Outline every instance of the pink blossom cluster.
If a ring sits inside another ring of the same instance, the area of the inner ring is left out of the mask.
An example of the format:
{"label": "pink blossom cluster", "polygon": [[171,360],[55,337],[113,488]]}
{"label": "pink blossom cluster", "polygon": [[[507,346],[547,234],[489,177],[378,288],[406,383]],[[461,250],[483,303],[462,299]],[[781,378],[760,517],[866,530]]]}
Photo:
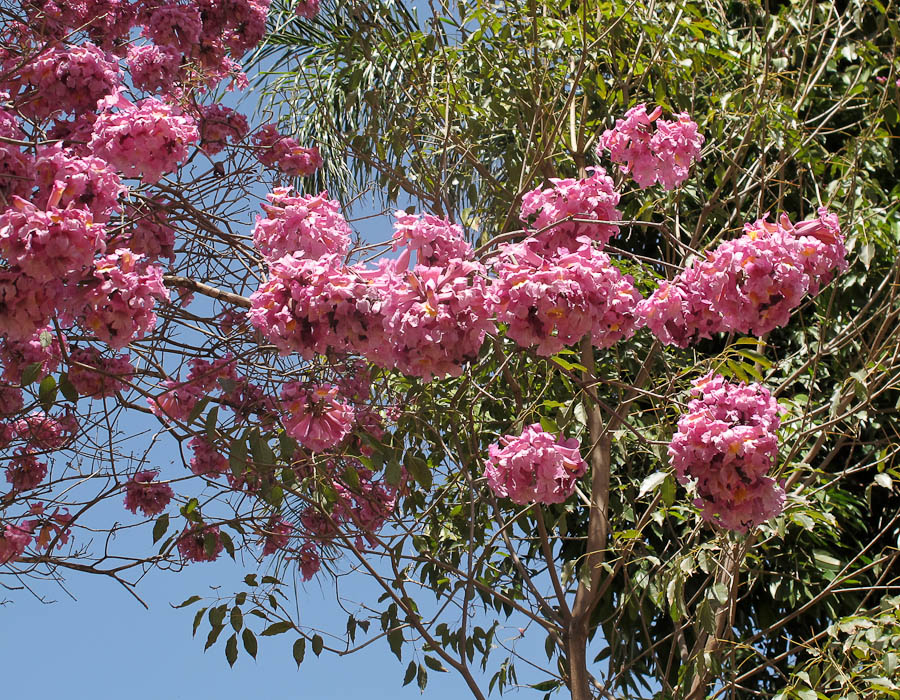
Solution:
{"label": "pink blossom cluster", "polygon": [[34,526],[33,521],[23,521],[17,524],[8,523],[0,536],[0,565],[14,562],[20,558],[33,539],[32,535]]}
{"label": "pink blossom cluster", "polygon": [[150,43],[149,45],[132,46],[128,49],[127,62],[133,85],[137,88],[150,93],[163,93],[169,91],[178,78],[181,70],[182,54],[178,49],[167,45],[159,46]]}
{"label": "pink blossom cluster", "polygon": [[318,259],[307,259],[301,252],[281,258],[270,264],[268,280],[251,296],[250,321],[283,354],[298,352],[307,359],[318,353],[355,351],[365,353],[383,347],[384,332],[381,313],[382,295],[374,283],[363,278],[358,268],[344,265],[341,255],[327,254]]}
{"label": "pink blossom cluster", "polygon": [[604,253],[591,246],[589,241],[573,252],[545,258],[536,253],[531,239],[523,243],[506,246],[493,266],[498,277],[492,283],[492,308],[498,321],[507,324],[506,336],[524,347],[535,347],[537,354],[547,356],[557,353],[565,346],[574,344],[587,334],[591,335],[593,344],[598,347],[610,347],[620,340],[633,335],[636,323],[636,309],[641,297],[634,287],[632,278],[621,273]]}
{"label": "pink blossom cluster", "polygon": [[617,223],[622,213],[616,208],[620,198],[612,180],[603,168],[589,168],[590,176],[582,180],[550,178],[551,187],[543,189],[539,188],[522,195],[521,220],[535,230],[534,237],[550,254],[564,248],[572,252],[580,246],[578,239],[585,236],[591,240],[603,244],[619,232]]}
{"label": "pink blossom cluster", "polygon": [[77,208],[60,209],[54,206],[44,209],[16,196],[11,206],[0,214],[0,254],[25,274],[40,282],[63,280],[81,276],[92,265],[95,255],[105,250],[105,231],[103,226],[94,222],[90,211]]}
{"label": "pink blossom cluster", "polygon": [[700,260],[696,260],[673,280],[665,282],[638,307],[642,320],[662,342],[684,347],[700,338],[707,338],[716,332],[733,331],[762,335],[787,323],[792,311],[807,293],[816,294],[822,284],[830,280],[836,270],[846,269],[846,252],[836,216],[821,208],[817,219],[800,222],[795,227],[784,214],[777,223],[770,223],[764,218],[745,226],[745,234],[738,239],[724,242]]}
{"label": "pink blossom cluster", "polygon": [[158,396],[148,399],[150,410],[163,422],[177,421],[186,422],[197,403],[204,397],[206,393],[203,387],[196,383],[188,381],[184,382],[168,379],[161,383],[166,390]]}
{"label": "pink blossom cluster", "polygon": [[224,547],[218,526],[201,525],[187,526],[181,535],[177,543],[178,550],[185,562],[206,562],[215,561],[222,552]]}
{"label": "pink blossom cluster", "polygon": [[7,338],[14,340],[29,340],[39,328],[46,326],[55,311],[57,301],[60,297],[62,286],[59,281],[49,282],[36,279],[16,268],[8,269],[0,269],[0,327]]}
{"label": "pink blossom cluster", "polygon": [[154,470],[144,470],[136,473],[125,485],[125,507],[135,515],[139,509],[147,517],[151,517],[163,512],[175,494],[169,484],[155,481],[158,472]]}
{"label": "pink blossom cluster", "polygon": [[122,348],[134,339],[139,339],[155,327],[156,317],[153,309],[156,299],[168,299],[168,293],[163,283],[161,271],[157,266],[146,264],[142,256],[120,248],[113,253],[100,258],[95,262],[93,275],[90,284],[83,293],[83,325],[94,333],[96,337],[114,349]]}
{"label": "pink blossom cluster", "polygon": [[24,406],[24,400],[21,388],[4,384],[0,384],[0,417],[4,418],[15,414],[22,410]]}
{"label": "pink blossom cluster", "polygon": [[227,144],[238,144],[249,132],[249,127],[246,117],[235,110],[216,103],[199,107],[199,120],[200,148],[209,156],[215,155],[223,150]]}
{"label": "pink blossom cluster", "polygon": [[113,92],[121,83],[121,75],[115,57],[103,51],[95,45],[86,42],[80,45],[63,48],[52,46],[44,48],[22,65],[21,57],[14,54],[3,61],[0,70],[6,77],[0,88],[8,91],[17,110],[30,119],[42,120],[58,112],[72,112],[78,114],[95,110],[98,101]]}
{"label": "pink blossom cluster", "polygon": [[57,144],[39,149],[34,165],[35,181],[38,190],[32,201],[38,208],[47,209],[54,207],[61,209],[71,208],[90,211],[95,222],[106,223],[113,212],[120,209],[118,198],[127,191],[116,172],[102,159],[92,156],[81,157]]}
{"label": "pink blossom cluster", "polygon": [[314,19],[318,14],[320,10],[320,0],[298,0],[295,10],[295,14],[299,17],[307,19]]}
{"label": "pink blossom cluster", "polygon": [[263,556],[269,556],[280,550],[284,549],[288,546],[294,526],[289,522],[277,515],[272,515],[264,529],[264,544],[262,552]]}
{"label": "pink blossom cluster", "polygon": [[[187,158],[188,145],[198,141],[199,135],[194,119],[182,113],[178,108],[153,98],[148,98],[135,105],[118,96],[105,102],[105,108],[100,112],[94,125],[90,146],[94,153],[114,166],[128,177],[141,177],[145,183],[156,183],[164,174],[174,171],[180,162]],[[112,106],[118,107],[118,111],[111,111]]]}
{"label": "pink blossom cluster", "polygon": [[[357,547],[362,547],[364,538],[374,545],[373,535],[381,529],[393,511],[396,500],[396,493],[394,489],[374,480],[372,472],[366,469],[356,460],[352,460],[349,464],[343,465],[356,471],[359,478],[359,486],[352,489],[335,480],[333,486],[338,498],[327,513],[320,508],[310,505],[301,513],[300,522],[312,539],[326,542],[334,537],[340,527],[346,532],[357,532],[356,541]],[[331,464],[333,470],[339,465]]]}
{"label": "pink blossom cluster", "polygon": [[58,450],[70,443],[79,428],[77,420],[73,414],[68,411],[58,418],[47,414],[37,409],[17,420],[13,426],[16,435],[30,445],[40,450],[47,451]]}
{"label": "pink blossom cluster", "polygon": [[188,444],[193,453],[189,464],[192,474],[214,478],[229,472],[229,464],[227,458],[218,451],[214,445],[205,438],[197,436],[193,438]]}
{"label": "pink blossom cluster", "polygon": [[354,422],[354,410],[352,405],[339,399],[338,388],[329,384],[310,386],[297,381],[284,384],[280,395],[284,413],[283,421],[287,434],[297,440],[301,445],[314,452],[322,452],[338,446],[352,430]]}
{"label": "pink blossom cluster", "polygon": [[129,31],[136,19],[136,5],[126,0],[81,0],[74,2],[47,0],[32,0],[21,3],[28,13],[31,26],[38,28],[52,38],[64,39],[74,30],[84,31],[96,43],[106,50],[116,50],[127,40]]}
{"label": "pink blossom cluster", "polygon": [[126,388],[126,382],[136,373],[128,354],[109,357],[103,357],[98,349],[91,347],[81,347],[71,351],[69,357],[68,380],[80,395],[95,398],[110,397]]}
{"label": "pink blossom cluster", "polygon": [[267,167],[274,167],[291,177],[301,177],[310,176],[324,164],[317,147],[306,148],[301,146],[292,138],[282,135],[274,124],[266,124],[253,134],[252,139],[255,146],[258,160]]}
{"label": "pink blossom cluster", "polygon": [[311,258],[319,258],[328,254],[344,255],[349,248],[352,231],[341,211],[340,203],[329,198],[326,191],[316,195],[299,196],[291,194],[291,188],[277,188],[266,196],[270,203],[261,205],[267,217],[257,217],[253,233],[254,245],[268,259],[277,259],[287,255],[300,255]]}
{"label": "pink blossom cluster", "polygon": [[496,496],[509,499],[518,504],[541,503],[545,504],[562,503],[574,493],[576,480],[586,472],[587,466],[581,456],[579,442],[576,438],[564,439],[544,431],[538,423],[525,428],[519,436],[505,435],[499,441],[489,446],[489,455],[484,474],[490,488]]}
{"label": "pink blossom cluster", "polygon": [[6,478],[14,490],[19,492],[32,490],[41,484],[46,476],[48,468],[46,463],[40,462],[33,453],[22,448],[18,448],[13,456],[8,459],[6,470]]}
{"label": "pink blossom cluster", "polygon": [[777,430],[780,423],[778,404],[767,389],[759,384],[729,383],[720,375],[710,374],[695,382],[691,393],[695,396],[688,405],[688,412],[678,420],[678,430],[667,449],[680,483],[694,482],[698,497],[694,503],[703,509],[703,518],[727,529],[743,532],[779,514],[783,510],[785,495],[783,490],[768,474],[774,466],[777,455]]}
{"label": "pink blossom cluster", "polygon": [[[478,262],[453,259],[444,266],[432,267],[417,264],[411,273],[384,275],[379,283],[382,290],[385,339],[394,366],[404,373],[431,381],[434,377],[460,376],[462,363],[475,359],[487,333],[495,330],[489,310],[490,299],[483,266]],[[368,359],[381,363],[385,362],[373,354]]]}
{"label": "pink blossom cluster", "polygon": [[311,580],[319,570],[321,566],[321,559],[318,550],[314,544],[307,542],[299,548],[296,556],[301,573],[301,577],[305,581]]}
{"label": "pink blossom cluster", "polygon": [[417,264],[434,267],[448,264],[452,259],[470,259],[473,251],[465,238],[462,228],[446,219],[442,219],[430,214],[415,215],[397,211],[395,215],[393,242],[393,249],[397,250],[400,246],[404,246],[416,255]]}
{"label": "pink blossom cluster", "polygon": [[62,356],[62,347],[68,347],[64,337],[61,345],[59,335],[48,326],[35,331],[32,336],[24,340],[0,339],[0,363],[3,367],[2,377],[7,381],[18,383],[26,369],[32,365],[40,364],[35,379],[42,379],[56,370],[60,363]]}
{"label": "pink blossom cluster", "polygon": [[597,145],[597,154],[599,158],[607,150],[612,161],[618,163],[623,173],[629,173],[642,190],[658,182],[667,190],[675,189],[688,177],[691,164],[699,160],[701,149],[705,139],[698,132],[698,126],[687,113],[678,113],[676,122],[660,119],[662,108],[658,107],[648,114],[644,103],[627,110],[624,119],[617,120],[614,128],[604,132]]}
{"label": "pink blossom cluster", "polygon": [[153,263],[164,257],[174,262],[175,231],[169,224],[166,209],[166,202],[158,199],[145,202],[145,207],[129,206],[126,212],[126,220],[134,225],[126,239],[120,244],[137,254],[145,256],[148,262]]}

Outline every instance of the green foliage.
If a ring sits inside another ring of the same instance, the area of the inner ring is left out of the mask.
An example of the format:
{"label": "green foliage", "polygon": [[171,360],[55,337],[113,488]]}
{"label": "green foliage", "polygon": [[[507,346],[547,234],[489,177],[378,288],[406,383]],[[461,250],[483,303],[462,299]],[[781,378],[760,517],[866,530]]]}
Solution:
{"label": "green foliage", "polygon": [[[501,236],[516,235],[521,195],[552,177],[577,176],[593,163],[596,138],[632,105],[643,102],[690,113],[707,139],[703,159],[683,189],[638,191],[620,175],[624,226],[614,243],[617,262],[646,294],[673,268],[643,263],[648,258],[683,267],[687,251],[709,249],[767,211],[801,220],[825,204],[839,215],[851,254],[851,268],[767,338],[718,337],[684,351],[659,347],[646,331],[606,352],[569,350],[543,359],[499,337],[488,343],[462,378],[430,383],[383,375],[380,386],[405,409],[394,431],[373,444],[368,465],[402,488],[393,529],[385,536],[375,579],[386,593],[368,612],[374,631],[403,662],[403,683],[427,684],[428,672],[479,664],[491,677],[488,690],[515,687],[523,664],[497,640],[524,622],[547,636],[545,674],[527,686],[548,693],[569,684],[573,651],[566,614],[578,594],[596,597],[589,624],[587,667],[597,685],[616,697],[699,697],[734,682],[736,697],[896,697],[896,617],[874,604],[880,590],[897,591],[898,471],[900,190],[896,176],[900,106],[897,9],[874,2],[731,2],[457,3],[421,20],[411,7],[387,0],[332,8],[315,23],[293,21],[284,6],[260,58],[270,67],[269,104],[300,140],[321,146],[327,165],[320,183],[345,200],[374,184],[390,204],[407,200],[463,224],[473,244],[490,250]],[[689,496],[671,475],[665,448],[684,405],[689,381],[712,370],[738,381],[761,381],[774,389],[784,412],[778,475],[790,493],[785,513],[744,538],[702,525]],[[525,509],[494,499],[480,481],[487,445],[534,422],[590,446],[598,444],[594,413],[606,424],[610,460],[606,541],[600,557],[587,549],[595,484],[585,478],[571,503]],[[248,459],[273,466],[278,458],[258,432],[232,442],[231,468],[243,473]],[[299,630],[320,653],[323,644],[284,615],[265,630]],[[253,594],[264,620],[281,607]]]}

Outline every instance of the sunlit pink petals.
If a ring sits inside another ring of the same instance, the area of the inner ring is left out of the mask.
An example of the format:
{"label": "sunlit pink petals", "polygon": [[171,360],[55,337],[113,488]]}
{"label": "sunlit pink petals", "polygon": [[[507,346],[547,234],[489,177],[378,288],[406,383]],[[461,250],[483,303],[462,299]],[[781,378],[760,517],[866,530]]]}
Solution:
{"label": "sunlit pink petals", "polygon": [[518,504],[541,503],[546,504],[561,503],[568,499],[574,491],[576,480],[585,473],[587,466],[580,454],[580,445],[577,439],[564,439],[545,432],[538,423],[525,428],[519,436],[506,435],[499,442],[490,445],[484,474],[489,486],[496,496],[509,499]]}
{"label": "sunlit pink petals", "polygon": [[159,472],[152,470],[138,471],[125,485],[125,508],[136,514],[139,509],[147,518],[163,512],[174,495],[173,491],[168,484],[154,481]]}
{"label": "sunlit pink petals", "polygon": [[298,382],[290,382],[284,386],[281,392],[281,400],[285,413],[283,420],[287,434],[296,439],[302,445],[313,452],[322,452],[338,446],[347,436],[353,428],[354,410],[351,404],[340,401],[337,387],[330,385],[309,386]]}

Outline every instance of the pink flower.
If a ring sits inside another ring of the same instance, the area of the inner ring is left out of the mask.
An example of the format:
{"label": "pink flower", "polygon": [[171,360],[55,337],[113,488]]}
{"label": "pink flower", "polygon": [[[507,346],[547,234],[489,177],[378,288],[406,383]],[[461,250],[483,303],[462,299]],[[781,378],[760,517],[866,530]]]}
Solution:
{"label": "pink flower", "polygon": [[15,197],[11,206],[0,215],[0,253],[13,265],[17,265],[27,276],[43,281],[64,280],[82,275],[85,269],[91,266],[95,255],[104,251],[106,238],[104,227],[94,222],[91,212],[82,209],[49,207],[46,211],[23,199]]}
{"label": "pink flower", "polygon": [[32,412],[15,422],[15,430],[18,437],[37,449],[48,451],[61,449],[71,442],[79,427],[77,420],[71,412],[67,412],[62,417],[57,418],[38,410]]}
{"label": "pink flower", "polygon": [[270,203],[261,205],[267,218],[257,217],[253,233],[254,244],[266,258],[273,260],[289,255],[319,258],[328,254],[344,255],[349,248],[352,231],[342,214],[340,205],[337,201],[329,199],[326,191],[316,195],[299,196],[291,195],[291,188],[278,188],[266,196]]}
{"label": "pink flower", "polygon": [[19,447],[14,456],[8,460],[6,471],[6,479],[16,491],[28,491],[34,489],[42,483],[47,473],[47,464],[38,461],[34,454]]}
{"label": "pink flower", "polygon": [[[66,48],[48,48],[24,63],[6,84],[13,89],[12,99],[18,110],[28,117],[40,121],[57,112],[70,112],[81,113],[95,110],[98,100],[110,94],[120,85],[121,75],[115,58],[88,42]],[[7,70],[16,68],[21,60],[17,55],[4,61]]]}
{"label": "pink flower", "polygon": [[241,113],[217,103],[199,107],[200,115],[199,123],[200,135],[200,149],[209,156],[215,155],[223,150],[228,143],[234,145],[240,143],[250,130],[246,117]]}
{"label": "pink flower", "polygon": [[149,184],[155,183],[166,173],[174,171],[187,156],[188,145],[197,141],[199,136],[194,120],[177,109],[154,98],[148,98],[135,105],[119,97],[113,104],[119,108],[119,112],[112,112],[107,108],[100,113],[94,126],[90,147],[93,152],[113,165],[128,177],[139,177]]}
{"label": "pink flower", "polygon": [[[6,381],[18,383],[26,369],[33,364],[41,364],[34,379],[42,379],[56,370],[60,364],[62,353],[59,334],[48,326],[37,330],[28,340],[0,340],[0,362],[4,367],[2,376]],[[67,347],[66,341],[63,336],[63,344]]]}
{"label": "pink flower", "polygon": [[290,541],[290,537],[293,530],[293,525],[277,515],[272,515],[265,528],[264,539],[263,556],[267,556],[287,547]]}
{"label": "pink flower", "polygon": [[[460,376],[463,364],[476,357],[486,334],[495,330],[488,308],[489,295],[484,276],[484,268],[480,263],[455,259],[440,267],[416,266],[412,272],[397,274],[385,267],[377,283],[382,292],[385,339],[391,355],[381,352],[383,356],[392,357],[394,365],[404,373],[431,381],[434,377]],[[376,349],[366,356],[375,363],[386,364]]]}
{"label": "pink flower", "polygon": [[320,11],[320,0],[298,0],[295,10],[295,14],[299,17],[307,19],[314,19]]}
{"label": "pink flower", "polygon": [[135,253],[144,256],[147,262],[154,263],[162,258],[166,258],[173,263],[175,259],[175,232],[168,222],[167,203],[159,198],[143,202],[141,207],[132,205],[128,207],[125,220],[133,223],[133,227],[125,240],[121,242],[120,247],[126,247]]}
{"label": "pink flower", "polygon": [[604,222],[616,222],[621,218],[621,212],[615,208],[620,198],[612,180],[603,168],[588,168],[593,173],[584,180],[550,178],[551,188],[531,190],[522,197],[521,220],[537,231],[534,237],[544,248],[545,252],[552,254],[559,249],[574,250],[580,246],[578,239],[584,236],[603,245],[612,237],[618,234],[619,228],[616,223],[586,223],[582,221],[564,221],[568,218]]}
{"label": "pink flower", "polygon": [[416,253],[416,263],[427,266],[439,266],[447,264],[452,259],[470,259],[473,251],[465,238],[462,228],[446,219],[441,219],[430,214],[412,215],[398,210],[395,214],[393,249],[397,250],[400,246],[405,246],[411,251]]}
{"label": "pink flower", "polygon": [[148,399],[150,410],[159,418],[165,422],[175,421],[186,422],[197,403],[205,396],[206,392],[202,386],[194,382],[187,381],[183,382],[169,379],[161,383],[167,390],[159,396]]}
{"label": "pink flower", "polygon": [[489,456],[485,470],[485,477],[491,490],[499,497],[507,497],[517,504],[540,503],[547,504],[562,503],[574,493],[576,480],[586,472],[587,466],[581,457],[579,441],[573,438],[564,440],[544,431],[538,423],[525,428],[520,436],[507,435],[488,448]]}
{"label": "pink flower", "polygon": [[[0,385],[0,417],[9,417],[21,411],[24,406],[24,400],[21,388],[5,385]],[[5,447],[4,441],[0,438],[0,447]],[[9,440],[5,442],[8,444]]]}
{"label": "pink flower", "polygon": [[301,147],[294,139],[280,134],[274,124],[265,124],[251,137],[256,147],[257,157],[262,164],[271,167],[276,167],[285,174],[292,177],[310,176],[324,164],[317,147],[307,148]]}
{"label": "pink flower", "polygon": [[296,439],[305,447],[315,452],[322,452],[338,446],[352,430],[354,421],[354,411],[351,405],[338,400],[338,388],[331,385],[308,386],[298,382],[289,382],[282,387],[281,396],[282,405],[286,412],[283,419],[286,433]]}
{"label": "pink flower", "polygon": [[298,550],[297,557],[303,581],[308,581],[312,579],[319,570],[321,566],[321,560],[316,546],[311,543],[306,543]]}
{"label": "pink flower", "polygon": [[190,463],[190,469],[195,475],[206,476],[211,479],[230,471],[228,459],[215,449],[215,446],[203,437],[195,437],[190,441],[189,446],[193,453]]}
{"label": "pink flower", "polygon": [[114,253],[101,258],[95,262],[92,280],[83,295],[83,326],[93,332],[97,338],[109,344],[114,349],[122,348],[134,339],[139,339],[155,327],[156,317],[153,308],[157,299],[167,299],[169,295],[163,283],[161,270],[156,266],[143,263],[141,255],[135,255],[129,250],[120,248]]}
{"label": "pink flower", "polygon": [[492,306],[498,321],[508,325],[506,335],[524,347],[536,346],[538,355],[548,356],[559,352],[564,346],[574,344],[590,332],[595,346],[609,347],[634,333],[636,309],[640,297],[629,276],[622,275],[605,254],[586,244],[574,252],[545,258],[535,253],[533,241],[523,243],[506,246],[495,263],[497,278],[490,287],[493,293]]}
{"label": "pink flower", "polygon": [[92,347],[85,347],[72,350],[69,357],[68,380],[80,395],[95,398],[111,397],[126,388],[126,381],[135,374],[135,367],[131,364],[129,354],[106,358],[101,356],[100,351]]}
{"label": "pink flower", "polygon": [[50,281],[42,281],[25,274],[19,268],[0,270],[0,333],[13,340],[26,341],[48,323],[55,310],[56,303],[62,295],[62,285],[58,280]]}
{"label": "pink flower", "polygon": [[125,485],[125,507],[136,515],[139,508],[146,517],[151,517],[163,512],[174,495],[170,486],[165,483],[153,482],[159,472],[153,470],[138,471]]}
{"label": "pink flower", "polygon": [[249,315],[252,324],[283,354],[298,352],[307,360],[319,353],[356,351],[376,354],[384,349],[383,306],[382,294],[375,282],[364,277],[364,270],[358,267],[346,267],[340,255],[326,254],[315,260],[306,258],[302,252],[283,257],[270,264],[269,277],[260,289],[252,294]]}
{"label": "pink flower", "polygon": [[759,384],[729,384],[719,375],[710,374],[695,382],[692,391],[695,397],[688,405],[688,411],[678,422],[678,430],[671,442],[668,451],[680,483],[693,483],[698,496],[695,503],[701,507],[703,518],[724,528],[742,532],[779,514],[783,508],[784,492],[767,473],[773,468],[777,454],[776,432],[780,422],[778,405],[767,389]]}
{"label": "pink flower", "polygon": [[768,222],[765,217],[752,224],[746,224],[743,237],[722,243],[702,260],[694,260],[687,269],[670,282],[663,282],[654,294],[639,305],[638,311],[644,323],[664,342],[684,347],[700,338],[708,338],[715,332],[732,331],[762,335],[788,323],[792,310],[798,306],[806,293],[816,294],[822,284],[830,280],[835,271],[846,269],[846,251],[836,217],[821,208],[818,219],[800,222],[795,227],[783,214],[778,223]]}
{"label": "pink flower", "polygon": [[102,159],[90,156],[82,157],[58,145],[40,148],[34,165],[36,185],[39,190],[33,200],[34,204],[43,209],[72,207],[89,211],[96,222],[107,223],[112,212],[121,210],[117,199],[127,191],[113,169]]}
{"label": "pink flower", "polygon": [[181,69],[182,53],[171,46],[158,46],[152,45],[132,46],[128,49],[127,60],[132,81],[136,88],[152,93],[157,92],[164,93],[170,90],[177,79]]}
{"label": "pink flower", "polygon": [[692,121],[687,113],[679,113],[675,122],[659,119],[662,110],[660,106],[648,115],[645,104],[640,104],[628,110],[624,119],[617,120],[615,128],[604,132],[597,145],[597,156],[602,157],[604,150],[608,151],[612,161],[618,163],[623,173],[629,173],[642,190],[659,181],[667,191],[677,187],[688,177],[690,165],[698,159],[705,138],[697,133],[698,125]]}
{"label": "pink flower", "polygon": [[186,562],[208,562],[215,561],[221,553],[224,547],[220,535],[219,527],[200,524],[193,526],[187,525],[177,543],[177,547],[181,555]]}
{"label": "pink flower", "polygon": [[32,521],[23,521],[17,524],[8,523],[5,528],[3,533],[0,537],[0,564],[4,564],[14,562],[21,557],[27,547],[31,543],[34,524]]}
{"label": "pink flower", "polygon": [[202,28],[202,21],[199,9],[192,4],[188,5],[170,4],[154,4],[148,6],[141,18],[144,25],[142,36],[149,38],[156,44],[179,52],[183,54],[192,54],[200,43]]}

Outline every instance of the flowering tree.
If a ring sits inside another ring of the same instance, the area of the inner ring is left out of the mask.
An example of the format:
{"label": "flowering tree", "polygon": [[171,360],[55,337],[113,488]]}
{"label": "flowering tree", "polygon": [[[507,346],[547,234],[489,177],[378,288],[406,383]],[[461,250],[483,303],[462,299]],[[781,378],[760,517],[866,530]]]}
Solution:
{"label": "flowering tree", "polygon": [[[175,568],[239,553],[268,567],[196,611],[193,631],[207,627],[207,649],[223,637],[227,661],[257,653],[257,636],[291,635],[297,664],[310,649],[343,654],[382,638],[423,690],[431,673],[457,671],[477,698],[520,685],[573,697],[896,696],[896,425],[898,371],[896,183],[890,172],[898,119],[893,7],[812,3],[778,7],[682,3],[529,6],[471,3],[437,9],[429,24],[397,2],[319,8],[317,1],[270,8],[264,1],[103,2],[70,7],[37,1],[3,9],[8,28],[0,46],[0,127],[2,432],[8,491],[1,504],[0,576],[39,580],[68,570],[112,576],[131,590],[148,566]],[[355,602],[336,630],[310,629],[285,605],[287,583],[351,572],[368,576],[380,599]],[[239,62],[264,39],[247,66],[277,66],[267,118],[255,125],[213,91],[248,87]],[[347,206],[374,183],[395,212],[389,240],[363,240],[350,223]],[[147,552],[93,543],[91,532],[117,533],[113,505],[146,522]],[[155,442],[178,447],[182,464],[163,470],[144,436],[151,424]]]}

